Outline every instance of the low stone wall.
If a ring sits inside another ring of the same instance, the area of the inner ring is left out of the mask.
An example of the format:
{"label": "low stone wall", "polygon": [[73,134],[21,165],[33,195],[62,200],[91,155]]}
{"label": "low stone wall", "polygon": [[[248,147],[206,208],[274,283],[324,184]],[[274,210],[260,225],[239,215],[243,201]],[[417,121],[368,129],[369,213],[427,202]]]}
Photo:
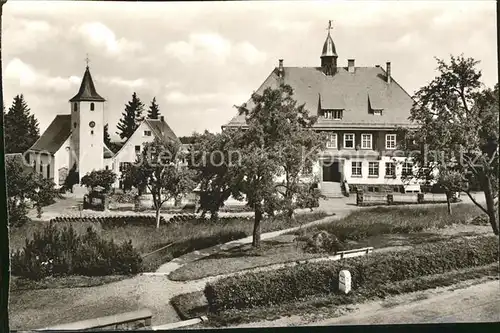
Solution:
{"label": "low stone wall", "polygon": [[130,312],[109,316],[86,320],[82,321],[59,325],[47,328],[36,330],[37,331],[64,330],[95,331],[93,330],[151,330],[151,326],[152,312],[146,309]]}

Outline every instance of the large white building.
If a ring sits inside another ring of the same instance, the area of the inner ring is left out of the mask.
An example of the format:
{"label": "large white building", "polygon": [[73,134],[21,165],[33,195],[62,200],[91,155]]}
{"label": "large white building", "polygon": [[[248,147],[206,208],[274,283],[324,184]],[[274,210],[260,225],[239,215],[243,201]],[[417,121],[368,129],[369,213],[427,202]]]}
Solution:
{"label": "large white building", "polygon": [[[391,75],[391,63],[387,62],[385,69],[379,66],[367,67],[356,67],[354,59],[348,59],[345,67],[337,64],[338,54],[329,30],[320,57],[320,67],[288,67],[283,65],[283,60],[279,60],[279,64],[255,92],[260,95],[268,87],[276,89],[281,84],[289,84],[293,89],[298,105],[304,104],[311,115],[319,117],[313,129],[327,133],[326,150],[321,153],[319,163],[314,167],[313,174],[319,178],[318,186],[326,196],[342,196],[342,183],[352,190],[358,188],[372,192],[389,190],[404,191],[418,191],[419,187],[415,179],[408,180],[401,174],[413,172],[415,167],[410,163],[405,163],[406,158],[397,156],[396,152],[404,138],[398,136],[398,128],[407,128],[415,126],[408,120],[413,100]],[[238,115],[222,128],[246,127],[245,115]],[[246,108],[251,109],[253,105],[251,98],[246,104]]]}
{"label": "large white building", "polygon": [[152,141],[157,137],[164,140],[180,141],[162,117],[158,119],[146,119],[140,124],[135,132],[115,155],[104,143],[104,131],[105,121],[104,113],[106,100],[98,94],[96,89],[88,66],[87,65],[78,93],[69,100],[70,106],[70,114],[58,114],[39,139],[27,152],[26,159],[33,167],[35,171],[39,173],[45,178],[52,178],[57,185],[63,185],[70,168],[76,168],[80,178],[93,170],[112,169],[118,176],[114,187],[119,187],[119,180],[123,166],[136,160],[136,156],[141,150],[144,143]]}

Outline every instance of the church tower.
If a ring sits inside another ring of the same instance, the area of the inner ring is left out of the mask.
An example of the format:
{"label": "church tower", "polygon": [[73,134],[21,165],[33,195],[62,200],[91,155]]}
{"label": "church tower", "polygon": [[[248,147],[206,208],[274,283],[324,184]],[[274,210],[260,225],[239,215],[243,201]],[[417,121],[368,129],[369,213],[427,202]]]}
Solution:
{"label": "church tower", "polygon": [[338,54],[337,56],[335,45],[332,38],[330,34],[330,30],[332,30],[332,23],[330,19],[328,29],[328,34],[326,39],[324,43],[321,58],[321,67],[324,74],[330,76],[334,76],[337,71],[337,62]]}
{"label": "church tower", "polygon": [[99,170],[104,168],[104,159],[103,155],[104,147],[104,105],[105,99],[98,94],[94,85],[90,72],[87,58],[87,66],[78,92],[74,97],[69,100],[71,109],[71,126],[70,153],[70,169],[75,166],[79,174],[80,179],[93,170]]}

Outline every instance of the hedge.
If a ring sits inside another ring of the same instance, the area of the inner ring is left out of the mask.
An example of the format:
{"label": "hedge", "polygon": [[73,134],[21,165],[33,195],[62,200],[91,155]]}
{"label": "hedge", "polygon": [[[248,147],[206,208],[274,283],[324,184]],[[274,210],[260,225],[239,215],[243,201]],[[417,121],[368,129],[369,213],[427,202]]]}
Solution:
{"label": "hedge", "polygon": [[493,236],[483,236],[470,239],[463,238],[454,240],[421,245],[409,250],[380,253],[374,253],[364,256],[339,261],[301,264],[293,267],[286,267],[273,271],[251,273],[224,278],[208,284],[205,288],[204,292],[209,304],[210,311],[214,313],[229,309],[239,309],[292,302],[310,296],[327,294],[338,291],[338,275],[341,270],[346,269],[350,271],[352,276],[353,290],[359,287],[368,288],[374,288],[389,281],[401,281],[427,275],[444,273],[453,270],[490,264],[498,261],[498,238]]}
{"label": "hedge", "polygon": [[[85,222],[100,223],[104,227],[120,227],[128,225],[141,225],[152,226],[156,225],[156,217],[153,215],[131,215],[127,216],[123,215],[119,215],[115,216],[97,216],[77,217],[73,216],[61,217],[57,217],[50,220],[51,223],[66,222]],[[165,219],[162,215],[160,218],[160,224],[167,224]]]}

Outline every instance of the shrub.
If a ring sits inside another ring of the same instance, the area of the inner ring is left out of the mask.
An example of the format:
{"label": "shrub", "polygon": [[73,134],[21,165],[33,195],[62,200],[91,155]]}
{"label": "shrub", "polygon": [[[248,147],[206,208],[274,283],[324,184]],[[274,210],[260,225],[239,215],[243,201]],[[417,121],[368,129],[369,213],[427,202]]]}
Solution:
{"label": "shrub", "polygon": [[18,276],[37,280],[48,276],[54,276],[77,275],[96,276],[126,274],[134,274],[140,271],[142,260],[139,254],[132,246],[130,241],[119,245],[110,240],[104,240],[90,226],[85,234],[79,236],[71,226],[60,229],[51,223],[40,232],[35,232],[32,239],[26,239],[25,249],[14,252],[12,256],[12,274]]}
{"label": "shrub", "polygon": [[427,275],[444,273],[452,270],[485,265],[498,261],[498,238],[487,236],[471,239],[457,239],[450,241],[422,245],[411,250],[372,254],[341,261],[300,264],[293,267],[287,267],[273,271],[250,273],[221,279],[207,285],[204,291],[208,301],[211,313],[233,308],[237,309],[285,303],[314,295],[323,295],[338,291],[338,273],[345,268],[351,272],[353,284],[353,290],[363,285],[363,288],[374,288],[388,281],[400,281]]}

